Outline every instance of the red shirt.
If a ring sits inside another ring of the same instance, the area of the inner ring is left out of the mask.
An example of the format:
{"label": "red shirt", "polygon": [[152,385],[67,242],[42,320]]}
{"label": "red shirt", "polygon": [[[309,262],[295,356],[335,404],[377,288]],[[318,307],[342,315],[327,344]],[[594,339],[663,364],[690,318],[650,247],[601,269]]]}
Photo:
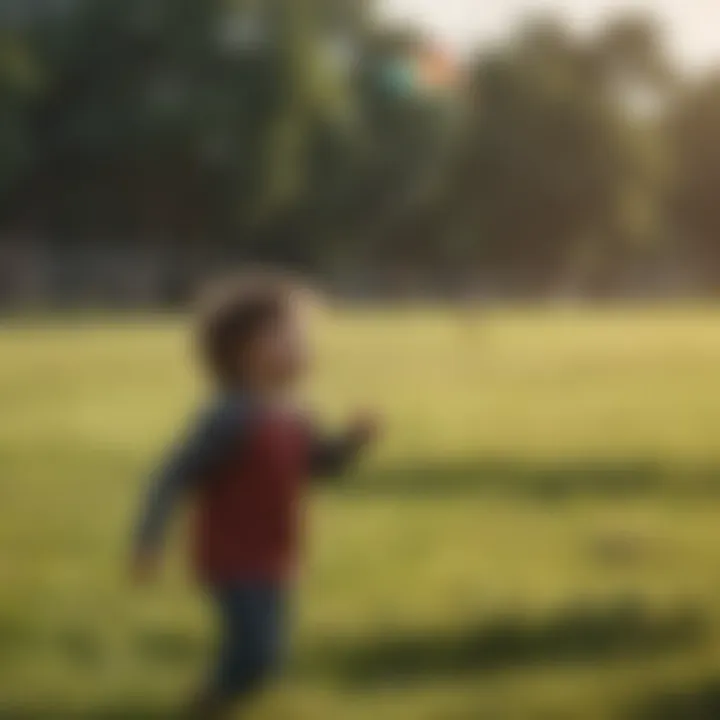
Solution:
{"label": "red shirt", "polygon": [[291,414],[266,411],[257,415],[244,427],[239,427],[237,448],[213,472],[199,488],[196,524],[196,556],[197,570],[201,578],[210,583],[223,583],[236,580],[283,580],[292,574],[296,564],[302,520],[302,498],[310,473],[310,439],[307,424]]}

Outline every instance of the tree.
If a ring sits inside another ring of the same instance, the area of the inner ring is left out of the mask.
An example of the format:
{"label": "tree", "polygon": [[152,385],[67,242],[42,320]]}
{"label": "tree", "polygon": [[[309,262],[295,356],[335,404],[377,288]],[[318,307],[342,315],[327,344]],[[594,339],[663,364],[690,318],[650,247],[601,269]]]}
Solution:
{"label": "tree", "polygon": [[133,238],[164,234],[179,241],[235,244],[239,235],[248,249],[270,242],[279,219],[298,212],[309,191],[317,139],[339,122],[342,85],[321,76],[322,35],[325,19],[322,2],[218,0],[77,0],[64,4],[62,17],[50,12],[53,6],[40,4],[24,19],[16,39],[49,70],[48,81],[26,117],[14,121],[16,104],[6,91],[6,149],[23,147],[14,135],[24,133],[38,163],[22,184],[14,170],[12,186],[26,199],[21,205],[42,205],[46,233],[79,237],[107,234],[108,227]]}
{"label": "tree", "polygon": [[669,135],[674,163],[674,181],[670,197],[673,223],[679,240],[705,266],[716,286],[720,278],[720,208],[717,198],[717,189],[720,183],[720,76],[714,74],[689,87],[681,96],[669,119]]}
{"label": "tree", "polygon": [[[473,67],[468,94],[472,99],[461,154],[449,186],[450,222],[465,236],[461,254],[488,272],[531,290],[551,290],[581,255],[591,254],[598,268],[606,257],[618,255],[622,244],[651,230],[651,218],[640,215],[639,205],[647,201],[646,214],[655,213],[647,169],[648,153],[641,140],[646,121],[630,114],[615,78],[626,68],[617,57],[613,63],[606,62],[605,52],[615,52],[607,34],[592,44],[578,40],[561,23],[545,21],[529,25],[502,50],[479,55]],[[634,72],[638,65],[635,55],[628,52]]]}

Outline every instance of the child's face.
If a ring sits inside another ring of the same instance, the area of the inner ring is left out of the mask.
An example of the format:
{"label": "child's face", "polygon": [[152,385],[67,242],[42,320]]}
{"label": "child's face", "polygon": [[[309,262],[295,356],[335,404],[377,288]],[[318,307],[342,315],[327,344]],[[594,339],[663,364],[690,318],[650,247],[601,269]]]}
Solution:
{"label": "child's face", "polygon": [[279,319],[268,326],[259,336],[249,349],[248,364],[248,377],[258,386],[271,391],[287,390],[299,382],[308,370],[309,362],[309,350],[307,336],[306,323],[299,306],[293,304]]}

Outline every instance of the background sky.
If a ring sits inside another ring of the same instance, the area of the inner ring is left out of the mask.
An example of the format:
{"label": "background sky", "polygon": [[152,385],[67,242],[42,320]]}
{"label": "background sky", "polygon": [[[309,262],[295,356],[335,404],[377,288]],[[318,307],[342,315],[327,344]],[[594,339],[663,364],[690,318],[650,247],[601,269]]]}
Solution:
{"label": "background sky", "polygon": [[461,51],[466,50],[478,40],[491,41],[506,32],[514,21],[529,13],[555,11],[580,28],[591,28],[610,14],[630,10],[645,10],[657,15],[663,21],[670,47],[689,68],[700,67],[714,61],[720,62],[720,0],[382,0],[385,12],[395,17],[411,19],[413,23],[429,28],[444,41],[450,43]]}

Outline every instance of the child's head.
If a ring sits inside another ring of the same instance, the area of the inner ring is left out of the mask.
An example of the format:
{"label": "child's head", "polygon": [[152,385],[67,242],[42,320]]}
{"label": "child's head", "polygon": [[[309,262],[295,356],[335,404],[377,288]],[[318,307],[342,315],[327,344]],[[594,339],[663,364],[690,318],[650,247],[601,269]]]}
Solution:
{"label": "child's head", "polygon": [[199,334],[200,349],[211,376],[218,385],[226,389],[242,389],[275,392],[288,389],[302,377],[307,367],[307,352],[305,332],[301,322],[297,289],[285,279],[266,275],[254,275],[247,278],[226,283],[212,292],[201,315]]}

